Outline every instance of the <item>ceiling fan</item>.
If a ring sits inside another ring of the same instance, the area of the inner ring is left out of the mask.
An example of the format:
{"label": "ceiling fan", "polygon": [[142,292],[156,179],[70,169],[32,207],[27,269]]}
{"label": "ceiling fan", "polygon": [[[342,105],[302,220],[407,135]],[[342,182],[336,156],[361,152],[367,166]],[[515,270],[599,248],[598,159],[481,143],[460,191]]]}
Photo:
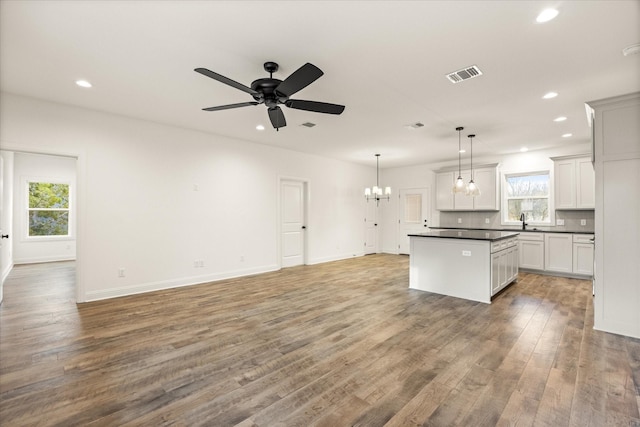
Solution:
{"label": "ceiling fan", "polygon": [[287,125],[283,112],[279,105],[282,104],[290,108],[328,114],[341,114],[346,106],[314,101],[291,99],[289,97],[306,87],[324,74],[319,68],[309,63],[302,66],[283,81],[273,78],[272,74],[278,70],[279,66],[274,62],[265,62],[264,69],[270,74],[269,78],[263,78],[253,81],[249,87],[228,78],[205,68],[196,68],[194,71],[252,95],[254,101],[204,108],[203,111],[216,111],[262,104],[267,105],[269,118],[273,126],[276,130]]}

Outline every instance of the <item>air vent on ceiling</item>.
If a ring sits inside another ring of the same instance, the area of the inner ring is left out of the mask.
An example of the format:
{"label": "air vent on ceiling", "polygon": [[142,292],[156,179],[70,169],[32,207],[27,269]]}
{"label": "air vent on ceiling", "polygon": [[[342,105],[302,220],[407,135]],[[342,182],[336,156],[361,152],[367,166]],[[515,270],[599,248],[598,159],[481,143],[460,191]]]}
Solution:
{"label": "air vent on ceiling", "polygon": [[424,125],[424,124],[420,122],[416,122],[411,124],[405,125],[405,128],[410,129],[417,129],[425,126]]}
{"label": "air vent on ceiling", "polygon": [[446,76],[452,83],[456,83],[473,78],[479,76],[483,74],[477,66],[473,65],[451,73]]}
{"label": "air vent on ceiling", "polygon": [[310,128],[316,126],[316,124],[311,122],[305,122],[304,124],[303,122],[301,126],[309,127]]}

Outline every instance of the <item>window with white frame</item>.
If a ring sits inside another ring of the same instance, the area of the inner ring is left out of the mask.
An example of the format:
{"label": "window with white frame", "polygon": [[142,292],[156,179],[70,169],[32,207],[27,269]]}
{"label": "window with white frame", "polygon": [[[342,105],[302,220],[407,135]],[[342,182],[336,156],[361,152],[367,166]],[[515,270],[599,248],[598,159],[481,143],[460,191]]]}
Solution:
{"label": "window with white frame", "polygon": [[516,173],[504,173],[504,180],[502,188],[503,192],[503,216],[502,220],[503,224],[520,223],[521,214],[525,214],[526,223],[540,225],[551,225],[550,184],[550,176],[549,171],[540,171],[538,172]]}
{"label": "window with white frame", "polygon": [[70,215],[70,209],[69,184],[37,181],[27,181],[27,188],[28,201],[27,206],[28,224],[27,222],[28,237],[65,237],[70,235],[69,219]]}

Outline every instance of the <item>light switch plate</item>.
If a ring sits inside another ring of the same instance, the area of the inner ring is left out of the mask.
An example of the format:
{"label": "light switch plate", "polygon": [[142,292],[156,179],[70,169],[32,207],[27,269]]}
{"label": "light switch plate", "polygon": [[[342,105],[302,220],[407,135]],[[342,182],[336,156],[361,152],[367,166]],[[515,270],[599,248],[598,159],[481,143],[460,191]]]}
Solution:
{"label": "light switch plate", "polygon": [[556,221],[556,225],[559,226],[564,226],[564,219],[557,219]]}
{"label": "light switch plate", "polygon": [[586,219],[581,219],[580,221],[580,225],[582,226],[586,226]]}

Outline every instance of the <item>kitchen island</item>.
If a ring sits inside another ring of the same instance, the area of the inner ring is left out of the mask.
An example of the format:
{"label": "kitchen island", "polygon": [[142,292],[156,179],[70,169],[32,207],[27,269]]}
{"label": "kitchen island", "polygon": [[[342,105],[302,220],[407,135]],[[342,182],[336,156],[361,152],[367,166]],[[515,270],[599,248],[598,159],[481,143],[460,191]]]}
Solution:
{"label": "kitchen island", "polygon": [[518,278],[518,255],[517,232],[465,230],[440,230],[423,233],[410,234],[410,288],[491,304],[491,297]]}

